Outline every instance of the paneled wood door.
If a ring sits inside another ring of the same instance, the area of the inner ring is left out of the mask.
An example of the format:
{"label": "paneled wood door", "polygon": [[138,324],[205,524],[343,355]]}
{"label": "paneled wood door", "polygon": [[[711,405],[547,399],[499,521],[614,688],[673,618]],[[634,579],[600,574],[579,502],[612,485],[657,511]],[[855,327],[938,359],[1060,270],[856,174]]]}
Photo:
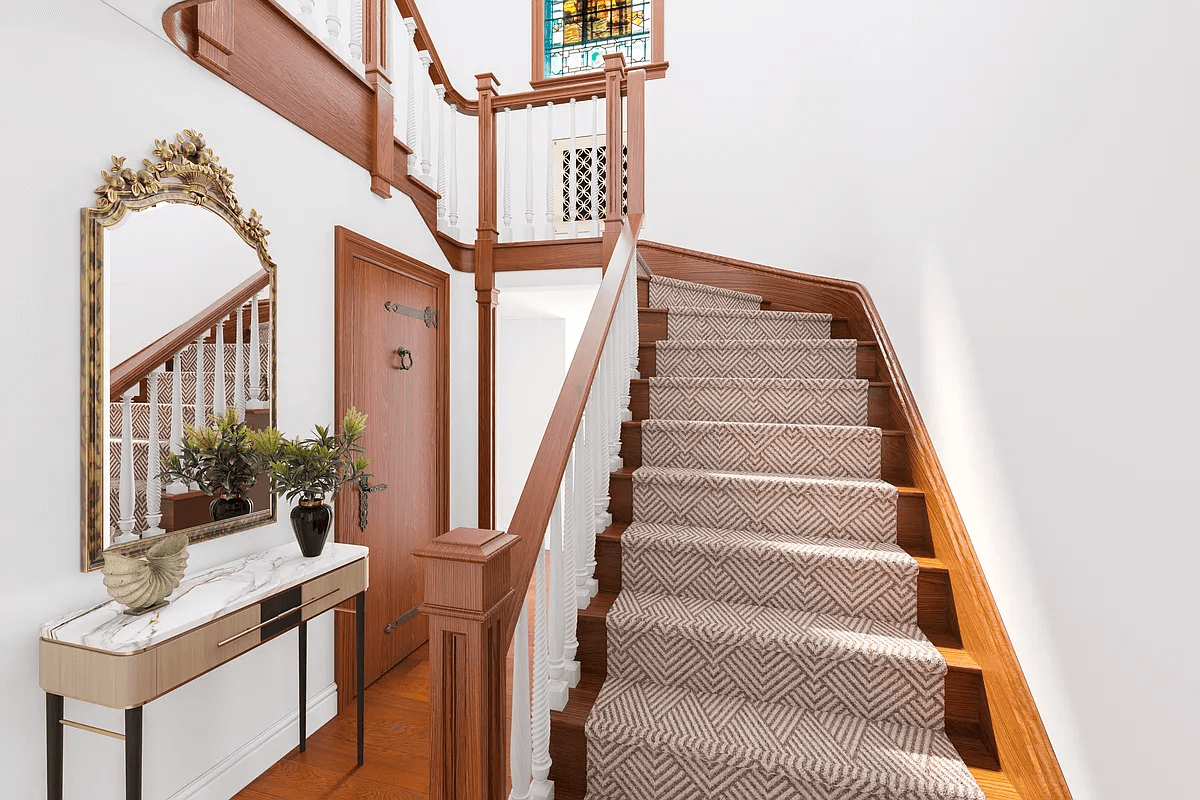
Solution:
{"label": "paneled wood door", "polygon": [[[411,553],[449,529],[449,275],[338,226],[335,232],[335,412],[338,420],[351,405],[368,414],[364,445],[371,460],[371,487],[386,483],[387,489],[369,493],[367,529],[360,528],[360,491],[356,486],[343,489],[335,508],[335,534],[338,541],[369,546],[370,586],[366,596],[365,681],[369,685],[428,640],[427,618],[417,613],[423,590],[423,568]],[[339,689],[339,706],[344,707],[355,697],[353,617],[338,614],[335,627],[335,676]]]}

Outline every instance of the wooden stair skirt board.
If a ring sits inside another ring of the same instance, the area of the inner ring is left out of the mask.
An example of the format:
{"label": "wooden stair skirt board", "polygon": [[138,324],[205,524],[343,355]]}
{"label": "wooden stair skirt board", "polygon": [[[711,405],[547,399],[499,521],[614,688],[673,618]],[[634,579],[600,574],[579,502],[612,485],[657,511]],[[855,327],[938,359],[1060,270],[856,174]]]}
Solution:
{"label": "wooden stair skirt board", "polygon": [[[743,418],[705,423],[709,430],[726,426],[737,434],[811,435],[822,425],[863,424],[824,418],[856,392],[866,426],[879,429],[877,477],[895,486],[895,542],[916,564],[916,623],[946,665],[943,685],[945,733],[985,797],[998,800],[1071,797],[1043,726],[887,334],[866,291],[856,284],[784,271],[643,241],[638,251],[655,277],[679,280],[677,302],[694,298],[749,307],[744,293],[760,296],[763,310],[829,314],[828,338],[858,341],[827,346],[840,352],[850,346],[854,380],[826,385],[830,395],[845,391],[824,409],[803,410],[814,419],[782,419],[767,403],[738,409]],[[610,614],[622,588],[622,540],[634,518],[634,473],[645,464],[648,430],[660,436],[685,423],[657,423],[688,403],[685,419],[705,418],[704,393],[737,390],[742,384],[736,369],[703,385],[659,374],[660,342],[668,339],[668,310],[650,307],[650,278],[639,276],[640,379],[630,383],[631,421],[622,425],[621,451],[624,467],[610,475],[610,508],[614,524],[597,535],[596,556],[600,593],[578,617],[578,652],[584,675],[564,711],[552,713],[551,758],[557,798],[583,798],[587,780],[588,744],[584,728],[609,674]],[[778,387],[779,398],[798,388],[785,377],[771,377],[779,386],[754,383],[757,393]],[[714,295],[688,293],[684,280],[717,288]],[[622,630],[629,625],[628,608],[621,610]],[[644,525],[639,526],[639,543],[644,546]],[[714,458],[729,457],[714,447]]]}

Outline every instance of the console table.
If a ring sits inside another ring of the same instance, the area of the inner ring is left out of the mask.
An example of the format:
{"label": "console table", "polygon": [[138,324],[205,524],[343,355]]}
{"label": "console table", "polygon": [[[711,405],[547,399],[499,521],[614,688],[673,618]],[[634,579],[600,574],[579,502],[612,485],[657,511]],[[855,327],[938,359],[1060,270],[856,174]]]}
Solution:
{"label": "console table", "polygon": [[[364,598],[368,583],[368,547],[330,543],[319,558],[303,558],[294,542],[184,578],[170,597],[170,605],[140,616],[128,616],[114,600],[43,624],[39,646],[40,684],[47,696],[47,767],[49,800],[63,800],[63,726],[125,740],[126,800],[142,800],[142,715],[144,705],[293,628],[299,630],[299,681],[300,749],[304,751],[306,739],[307,621],[354,597],[357,628],[357,659],[358,765],[364,764]],[[125,710],[125,734],[104,730],[63,718],[65,697]]]}

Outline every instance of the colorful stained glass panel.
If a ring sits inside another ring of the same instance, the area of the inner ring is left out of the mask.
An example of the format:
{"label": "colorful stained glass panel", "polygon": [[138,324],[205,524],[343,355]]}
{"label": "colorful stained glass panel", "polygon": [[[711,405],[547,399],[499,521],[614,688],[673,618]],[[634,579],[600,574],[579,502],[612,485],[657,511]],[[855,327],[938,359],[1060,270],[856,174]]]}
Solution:
{"label": "colorful stained glass panel", "polygon": [[623,51],[629,64],[649,62],[650,52],[650,0],[546,0],[545,25],[546,77],[553,77],[595,71],[603,68],[603,55]]}

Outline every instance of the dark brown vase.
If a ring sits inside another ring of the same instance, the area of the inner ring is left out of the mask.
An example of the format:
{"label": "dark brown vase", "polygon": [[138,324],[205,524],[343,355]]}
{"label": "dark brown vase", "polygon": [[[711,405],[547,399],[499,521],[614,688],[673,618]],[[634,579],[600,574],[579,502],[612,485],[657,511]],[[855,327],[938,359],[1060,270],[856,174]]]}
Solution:
{"label": "dark brown vase", "polygon": [[325,545],[332,519],[332,509],[323,503],[322,499],[310,500],[302,499],[299,505],[292,510],[290,518],[293,531],[304,557],[313,558],[320,556]]}
{"label": "dark brown vase", "polygon": [[252,500],[238,495],[228,497],[224,496],[214,499],[210,505],[210,515],[213,521],[221,521],[249,514],[252,510]]}

